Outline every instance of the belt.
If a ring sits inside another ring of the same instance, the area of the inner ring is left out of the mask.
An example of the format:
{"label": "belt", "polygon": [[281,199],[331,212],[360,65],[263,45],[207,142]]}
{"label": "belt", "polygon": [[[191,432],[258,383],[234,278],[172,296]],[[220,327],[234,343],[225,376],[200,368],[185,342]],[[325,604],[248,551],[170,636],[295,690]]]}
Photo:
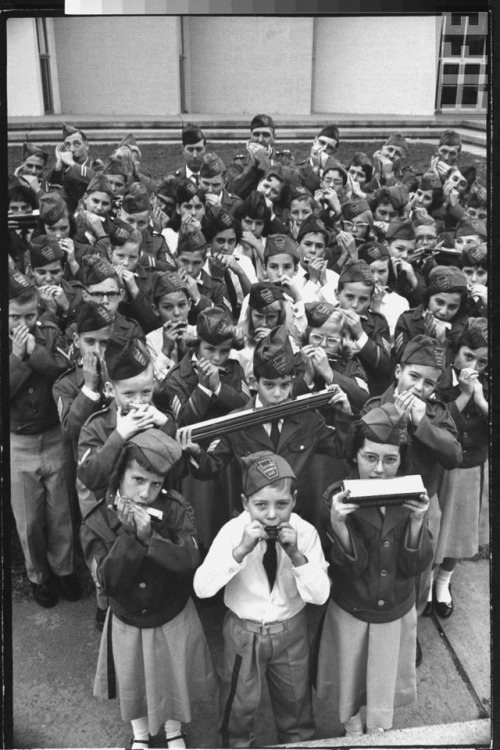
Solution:
{"label": "belt", "polygon": [[297,614],[290,618],[285,620],[266,623],[240,618],[235,615],[242,627],[251,632],[266,636],[278,634],[287,631],[292,623],[300,616],[305,615],[302,609]]}

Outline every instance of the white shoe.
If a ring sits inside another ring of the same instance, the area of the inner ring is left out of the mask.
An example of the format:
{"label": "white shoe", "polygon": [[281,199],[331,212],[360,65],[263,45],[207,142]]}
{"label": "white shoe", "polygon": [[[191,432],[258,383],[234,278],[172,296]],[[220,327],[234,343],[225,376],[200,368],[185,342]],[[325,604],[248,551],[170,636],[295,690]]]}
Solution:
{"label": "white shoe", "polygon": [[353,716],[344,724],[345,734],[346,737],[355,737],[363,735],[363,723],[359,712]]}

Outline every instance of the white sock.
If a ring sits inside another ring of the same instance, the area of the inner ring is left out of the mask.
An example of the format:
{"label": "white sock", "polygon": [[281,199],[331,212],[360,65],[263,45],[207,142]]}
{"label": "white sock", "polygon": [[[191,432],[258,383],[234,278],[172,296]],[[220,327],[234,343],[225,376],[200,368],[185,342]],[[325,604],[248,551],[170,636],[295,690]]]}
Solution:
{"label": "white sock", "polygon": [[[167,741],[172,737],[176,737],[181,734],[181,722],[176,720],[169,719],[165,723],[165,732]],[[186,748],[185,742],[182,736],[175,740],[168,742],[169,748]]]}
{"label": "white sock", "polygon": [[344,727],[347,737],[359,736],[363,734],[363,723],[360,710],[357,714],[353,715],[348,721],[344,723]]}
{"label": "white sock", "polygon": [[436,578],[436,585],[435,589],[436,593],[436,598],[438,602],[449,604],[451,603],[451,595],[449,589],[449,585],[450,581],[453,571],[446,571],[439,567],[439,572]]}
{"label": "white sock", "polygon": [[144,716],[137,719],[131,721],[134,739],[141,740],[149,740],[149,730],[148,717]]}

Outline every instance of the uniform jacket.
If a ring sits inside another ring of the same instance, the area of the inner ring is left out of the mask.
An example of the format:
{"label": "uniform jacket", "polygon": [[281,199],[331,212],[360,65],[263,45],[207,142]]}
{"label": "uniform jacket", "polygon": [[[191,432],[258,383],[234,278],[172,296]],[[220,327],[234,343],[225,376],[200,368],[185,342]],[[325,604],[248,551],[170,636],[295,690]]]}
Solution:
{"label": "uniform jacket", "polygon": [[[431,563],[433,555],[432,538],[425,519],[420,533],[418,547],[414,549],[408,547],[408,539],[410,511],[404,507],[387,505],[383,516],[377,507],[361,508],[348,515],[346,521],[353,547],[353,555],[348,555],[341,544],[328,519],[326,532],[331,545],[329,557],[332,581],[331,598],[343,609],[364,622],[375,623],[391,622],[404,616],[415,604],[415,577]],[[329,496],[336,491],[335,486],[328,488],[325,494]]]}
{"label": "uniform jacket", "polygon": [[148,256],[154,258],[155,262],[155,266],[158,271],[177,271],[176,263],[169,249],[165,239],[162,235],[153,234],[149,228],[142,233],[142,238],[141,249],[142,255],[139,261],[140,265],[148,265]]}
{"label": "uniform jacket", "polygon": [[[461,393],[456,373],[450,364],[445,370],[439,381],[436,391],[438,398],[445,402],[458,430],[458,437],[462,446],[463,459],[460,468],[468,468],[480,465],[485,461],[488,455],[489,437],[489,416],[480,411],[472,397],[462,412],[457,409],[455,401]],[[483,386],[483,394],[488,402],[489,384],[488,377],[483,374],[479,375],[479,379]]]}
{"label": "uniform jacket", "polygon": [[[366,373],[363,366],[356,356],[348,360],[340,358],[329,362],[333,373],[333,379],[332,383],[341,387],[346,393],[352,409],[357,414],[369,397]],[[326,387],[325,381],[320,377],[316,376],[314,382],[315,386],[314,390],[319,391]],[[325,417],[331,410],[328,406],[321,410]],[[330,423],[328,417],[326,422]]]}
{"label": "uniform jacket", "polygon": [[68,368],[69,360],[65,350],[65,342],[59,329],[54,323],[37,321],[34,329],[35,345],[33,352],[23,360],[12,354],[12,345],[9,341],[10,347],[9,372],[10,376],[10,431],[19,434],[38,434],[55,427],[60,423],[55,403],[51,392],[54,381]]}
{"label": "uniform jacket", "polygon": [[192,358],[192,354],[188,351],[177,365],[167,374],[161,390],[167,396],[179,426],[183,426],[222,416],[242,406],[247,403],[250,393],[246,383],[243,370],[238,361],[229,358],[225,364],[224,371],[220,373],[221,387],[219,395],[210,395],[200,388],[198,376]]}
{"label": "uniform jacket", "polygon": [[68,320],[71,321],[76,311],[83,300],[83,296],[84,286],[77,280],[67,281],[64,277],[61,281],[61,287],[69,303],[69,310],[67,314],[63,314],[61,309],[57,307],[56,312],[53,312],[46,307],[43,299],[40,304],[40,320],[43,322],[51,322],[58,326],[61,331],[65,330]]}
{"label": "uniform jacket", "polygon": [[[426,413],[417,427],[409,423],[408,430],[410,441],[407,452],[405,474],[420,474],[429,496],[436,494],[438,476],[440,472],[439,466],[449,470],[460,466],[462,459],[462,452],[455,423],[445,404],[441,401],[427,399],[426,404]],[[394,397],[396,385],[392,384],[380,397],[370,398],[362,409],[361,415],[385,403],[394,403]]]}
{"label": "uniform jacket", "polygon": [[[78,463],[77,476],[86,487],[96,493],[105,491],[108,485],[110,474],[125,442],[116,429],[116,403],[114,399],[108,407],[91,415],[82,427],[78,445]],[[176,425],[171,415],[167,413],[168,419],[164,426],[159,429],[169,436],[175,437]]]}
{"label": "uniform jacket", "polygon": [[370,394],[375,396],[383,392],[390,382],[391,370],[391,336],[387,321],[383,315],[369,310],[361,317],[361,326],[369,338],[356,355],[364,366],[367,375]]}
{"label": "uniform jacket", "polygon": [[106,400],[101,393],[98,400],[91,400],[82,390],[84,383],[84,378],[81,364],[74,362],[72,367],[57,379],[53,385],[52,392],[57,408],[64,438],[71,443],[76,464],[78,457],[78,442],[81,429],[88,418],[93,414],[105,408]]}
{"label": "uniform jacket", "polygon": [[[403,313],[399,318],[395,329],[394,346],[396,358],[399,362],[407,343],[419,334],[425,334],[424,316],[424,305],[420,305]],[[461,334],[468,321],[468,315],[464,314],[451,321],[451,327],[447,332],[446,348],[447,358],[447,362],[450,363],[452,356],[452,344]]]}
{"label": "uniform jacket", "polygon": [[140,325],[134,320],[127,318],[118,311],[113,322],[111,328],[112,330],[112,334],[124,338],[145,340],[145,335]]}
{"label": "uniform jacket", "polygon": [[88,185],[95,175],[92,159],[89,155],[82,165],[76,163],[68,167],[63,166],[62,170],[57,170],[53,169],[48,178],[52,190],[54,188],[62,187],[62,196],[65,200],[68,206],[70,214],[74,213],[80,200],[86,191]]}
{"label": "uniform jacket", "polygon": [[[297,477],[298,498],[297,503],[297,513],[308,501],[308,477],[311,459],[315,453],[326,454],[339,463],[346,432],[352,420],[351,416],[338,411],[335,427],[328,426],[322,416],[315,409],[301,414],[288,416],[284,418],[277,449],[276,450],[263,425],[256,425],[240,431],[232,432],[220,438],[213,440],[206,450],[202,450],[196,468],[191,459],[190,470],[195,478],[206,479],[217,476],[234,456],[241,468],[241,458],[262,450],[276,452],[289,463]],[[255,397],[237,411],[255,408]]]}
{"label": "uniform jacket", "polygon": [[152,519],[152,537],[147,547],[123,528],[113,507],[114,496],[108,491],[105,498],[88,513],[81,527],[80,536],[85,559],[97,584],[110,599],[111,611],[123,622],[141,628],[157,627],[173,619],[184,609],[190,595],[192,575],[199,562],[199,556],[192,510],[178,493],[163,491],[151,506],[164,513],[162,520]]}
{"label": "uniform jacket", "polygon": [[153,301],[152,297],[155,280],[158,275],[154,269],[138,265],[134,272],[135,280],[140,291],[134,300],[127,291],[125,299],[121,301],[118,308],[121,314],[127,317],[131,318],[139,324],[145,334],[158,328],[161,324],[159,316],[153,307]]}

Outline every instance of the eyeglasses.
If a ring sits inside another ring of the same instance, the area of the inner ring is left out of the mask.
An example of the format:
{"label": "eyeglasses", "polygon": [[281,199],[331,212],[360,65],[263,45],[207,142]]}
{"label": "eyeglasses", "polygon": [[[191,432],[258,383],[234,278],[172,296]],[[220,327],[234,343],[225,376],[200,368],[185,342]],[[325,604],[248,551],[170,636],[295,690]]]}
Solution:
{"label": "eyeglasses", "polygon": [[369,227],[369,223],[367,222],[356,222],[343,220],[343,225],[345,230],[358,229],[365,229]]}
{"label": "eyeglasses", "polygon": [[336,346],[340,343],[340,339],[335,337],[320,335],[322,334],[310,332],[309,337],[310,343],[316,346],[321,346],[325,344],[332,348]]}
{"label": "eyeglasses", "polygon": [[344,184],[342,179],[335,179],[327,177],[324,177],[322,181],[323,181],[324,184],[328,185],[332,185],[341,186]]}
{"label": "eyeglasses", "polygon": [[431,235],[421,235],[416,238],[416,244],[420,244],[427,243],[429,244],[434,243],[437,241],[437,236]]}
{"label": "eyeglasses", "polygon": [[382,464],[386,467],[393,467],[397,464],[399,460],[399,456],[387,456],[382,458],[376,454],[364,453],[363,454],[360,450],[359,455],[368,465],[374,466],[378,465],[379,461],[382,461]]}
{"label": "eyeglasses", "polygon": [[116,292],[110,291],[112,292],[87,292],[96,302],[102,302],[105,297],[110,301],[116,301],[120,296],[121,292]]}

